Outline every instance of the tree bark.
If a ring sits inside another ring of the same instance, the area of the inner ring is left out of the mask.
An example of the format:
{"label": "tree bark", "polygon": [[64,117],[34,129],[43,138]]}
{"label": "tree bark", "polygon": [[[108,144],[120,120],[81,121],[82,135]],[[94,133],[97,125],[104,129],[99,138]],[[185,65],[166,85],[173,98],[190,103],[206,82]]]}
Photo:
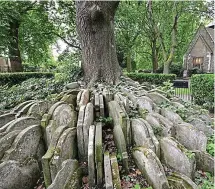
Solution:
{"label": "tree bark", "polygon": [[119,2],[115,1],[76,1],[76,19],[77,31],[80,39],[81,45],[83,62],[84,78],[88,85],[92,85],[96,81],[108,82],[113,84],[117,82],[120,75],[120,68],[117,59],[115,40],[114,33],[114,18],[115,12],[118,6]]}
{"label": "tree bark", "polygon": [[9,48],[9,56],[11,64],[11,71],[22,71],[22,64],[21,55],[19,47],[19,25],[20,25],[18,21],[14,20],[14,21],[10,23],[10,33],[11,41],[8,48]]}
{"label": "tree bark", "polygon": [[127,72],[129,73],[133,71],[131,59],[131,54],[129,51],[126,58]]}
{"label": "tree bark", "polygon": [[176,10],[176,0],[174,3],[174,10],[173,21],[173,25],[171,39],[171,47],[170,52],[168,58],[165,56],[166,60],[165,58],[163,73],[164,74],[169,74],[170,70],[169,70],[175,54],[175,50],[177,46],[177,38],[176,40],[177,34],[177,30],[178,18],[178,14]]}

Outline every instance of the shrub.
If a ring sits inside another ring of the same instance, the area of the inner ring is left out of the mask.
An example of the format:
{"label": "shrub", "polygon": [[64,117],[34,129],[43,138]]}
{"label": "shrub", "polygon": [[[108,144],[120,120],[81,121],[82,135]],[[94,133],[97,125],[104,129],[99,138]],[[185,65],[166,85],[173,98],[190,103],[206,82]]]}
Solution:
{"label": "shrub", "polygon": [[153,84],[157,84],[158,85],[164,83],[162,82],[173,81],[176,77],[176,75],[174,74],[162,74],[146,73],[128,73],[127,76],[136,81],[141,82],[139,83],[145,82],[149,82]]}
{"label": "shrub", "polygon": [[196,74],[191,76],[191,86],[194,103],[201,105],[205,108],[211,111],[214,109],[214,74]]}
{"label": "shrub", "polygon": [[61,92],[63,88],[64,84],[61,82],[56,82],[54,79],[50,78],[31,78],[25,81],[24,81],[19,85],[14,85],[11,87],[7,86],[9,85],[1,86],[0,87],[0,110],[4,110],[9,109],[23,102],[28,100],[45,99],[50,99],[54,96],[53,95]]}
{"label": "shrub", "polygon": [[194,74],[201,74],[204,72],[202,70],[197,67],[193,67],[192,69],[188,70],[188,77],[190,77]]}
{"label": "shrub", "polygon": [[43,78],[41,77],[50,78],[54,76],[54,74],[53,73],[41,72],[18,72],[14,73],[0,73],[0,85],[6,85],[4,84],[12,85],[21,83],[21,82],[30,78]]}
{"label": "shrub", "polygon": [[175,63],[171,65],[170,68],[170,72],[171,74],[175,74],[179,77],[182,77],[183,75],[183,69],[182,64],[178,63]]}

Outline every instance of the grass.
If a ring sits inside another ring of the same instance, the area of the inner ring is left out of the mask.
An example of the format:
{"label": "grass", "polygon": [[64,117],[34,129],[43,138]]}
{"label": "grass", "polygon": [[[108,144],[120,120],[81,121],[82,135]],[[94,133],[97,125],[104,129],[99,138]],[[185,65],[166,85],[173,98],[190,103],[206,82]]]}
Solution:
{"label": "grass", "polygon": [[175,88],[175,93],[177,94],[190,95],[192,94],[190,89],[188,88]]}

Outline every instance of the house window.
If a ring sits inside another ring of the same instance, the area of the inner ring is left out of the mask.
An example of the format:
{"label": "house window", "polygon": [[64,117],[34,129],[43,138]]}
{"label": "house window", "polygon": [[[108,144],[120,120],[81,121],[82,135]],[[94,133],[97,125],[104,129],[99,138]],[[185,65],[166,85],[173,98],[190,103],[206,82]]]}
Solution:
{"label": "house window", "polygon": [[196,67],[201,68],[201,66],[203,63],[203,57],[194,57],[193,60],[193,67]]}

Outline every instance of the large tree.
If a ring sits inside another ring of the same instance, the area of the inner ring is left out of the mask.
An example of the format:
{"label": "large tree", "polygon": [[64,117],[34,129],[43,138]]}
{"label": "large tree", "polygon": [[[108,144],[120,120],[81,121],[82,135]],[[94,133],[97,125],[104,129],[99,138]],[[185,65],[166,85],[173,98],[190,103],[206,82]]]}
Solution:
{"label": "large tree", "polygon": [[111,83],[116,83],[120,75],[120,67],[117,59],[114,32],[114,16],[119,3],[118,1],[76,1],[76,19],[77,29],[81,45],[83,62],[82,64],[84,73],[85,81],[90,85],[97,81],[101,81]]}

